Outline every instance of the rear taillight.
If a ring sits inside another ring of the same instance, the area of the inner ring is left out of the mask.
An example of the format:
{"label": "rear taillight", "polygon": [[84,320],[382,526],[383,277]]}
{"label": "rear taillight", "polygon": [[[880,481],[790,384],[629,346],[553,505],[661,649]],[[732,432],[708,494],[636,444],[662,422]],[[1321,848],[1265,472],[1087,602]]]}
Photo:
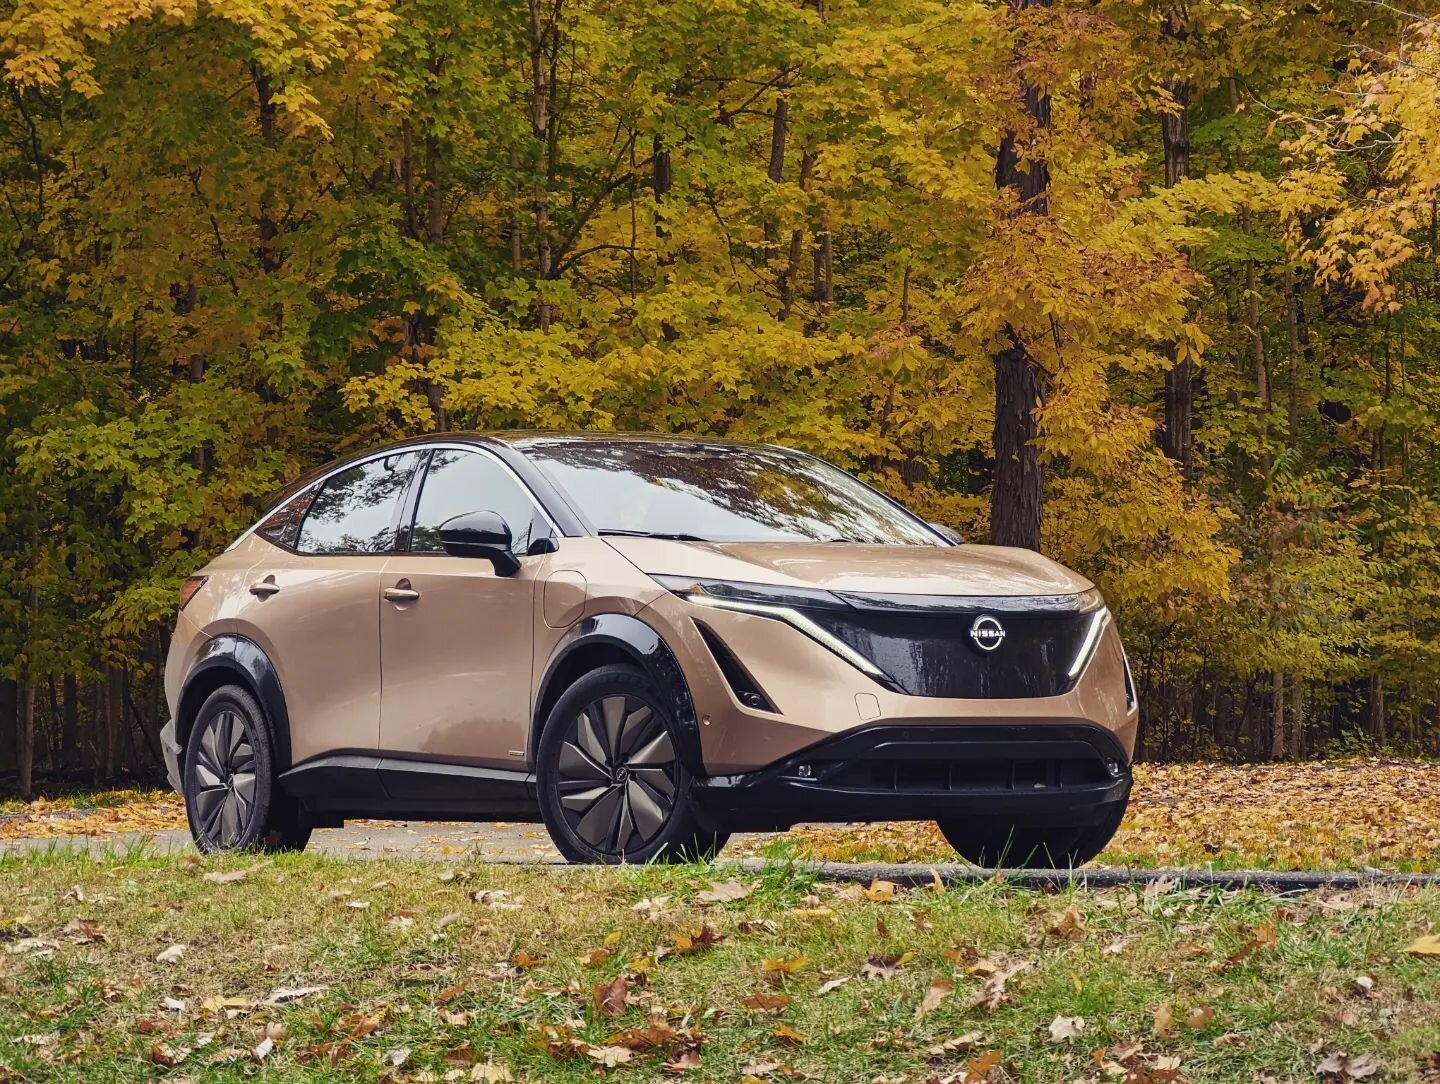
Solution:
{"label": "rear taillight", "polygon": [[180,589],[179,602],[179,609],[183,610],[196,593],[208,581],[206,576],[191,576],[185,581]]}

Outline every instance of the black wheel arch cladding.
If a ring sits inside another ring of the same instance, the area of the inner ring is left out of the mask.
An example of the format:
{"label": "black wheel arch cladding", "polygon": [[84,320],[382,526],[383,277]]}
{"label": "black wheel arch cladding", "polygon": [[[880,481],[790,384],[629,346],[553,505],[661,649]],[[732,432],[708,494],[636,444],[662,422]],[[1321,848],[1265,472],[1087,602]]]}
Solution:
{"label": "black wheel arch cladding", "polygon": [[246,689],[260,705],[271,741],[276,773],[291,767],[291,751],[289,718],[278,674],[273,663],[263,649],[251,639],[237,634],[222,634],[211,639],[202,648],[199,659],[186,676],[176,714],[176,741],[185,749],[200,709],[211,694],[223,685],[234,684]]}
{"label": "black wheel arch cladding", "polygon": [[677,754],[691,775],[703,775],[699,725],[685,676],[673,651],[657,631],[638,617],[615,612],[585,617],[567,631],[552,650],[539,685],[531,731],[529,751],[532,763],[537,755],[541,735],[553,707],[566,688],[584,674],[600,666],[620,662],[637,666],[654,684],[675,725],[678,742]]}

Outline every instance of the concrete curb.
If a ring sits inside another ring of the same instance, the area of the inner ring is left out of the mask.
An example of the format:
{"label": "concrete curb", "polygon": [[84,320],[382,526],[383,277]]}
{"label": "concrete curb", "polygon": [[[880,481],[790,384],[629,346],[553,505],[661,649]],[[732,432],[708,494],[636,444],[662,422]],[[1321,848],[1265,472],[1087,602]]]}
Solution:
{"label": "concrete curb", "polygon": [[1085,889],[1148,884],[1157,881],[1171,881],[1178,888],[1214,888],[1228,891],[1254,889],[1278,893],[1352,889],[1370,887],[1440,887],[1440,874],[1415,874],[1376,870],[1323,872],[1314,871],[1220,870],[1172,868],[1084,868],[1072,870],[987,870],[960,864],[950,864],[784,863],[747,858],[734,863],[721,862],[717,865],[734,865],[750,873],[786,868],[808,873],[825,880],[868,883],[873,879],[889,880],[903,886],[933,885],[936,877],[945,885],[980,884],[991,880],[1016,887],[1044,889],[1070,887]]}

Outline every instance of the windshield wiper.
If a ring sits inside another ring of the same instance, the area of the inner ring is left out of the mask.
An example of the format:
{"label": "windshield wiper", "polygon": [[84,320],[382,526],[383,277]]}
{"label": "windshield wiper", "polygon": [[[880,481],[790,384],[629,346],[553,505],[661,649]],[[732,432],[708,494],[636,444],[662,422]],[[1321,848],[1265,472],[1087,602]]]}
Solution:
{"label": "windshield wiper", "polygon": [[708,542],[712,540],[691,534],[685,533],[619,529],[601,529],[596,532],[602,536],[607,535],[663,539],[670,540],[700,542]]}

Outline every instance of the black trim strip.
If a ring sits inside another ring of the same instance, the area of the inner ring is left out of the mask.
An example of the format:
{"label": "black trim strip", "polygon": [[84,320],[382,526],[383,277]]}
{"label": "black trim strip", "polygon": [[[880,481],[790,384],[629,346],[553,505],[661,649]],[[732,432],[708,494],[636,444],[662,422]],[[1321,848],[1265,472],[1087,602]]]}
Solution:
{"label": "black trim strip", "polygon": [[301,800],[307,811],[341,817],[390,817],[402,819],[512,820],[533,821],[540,819],[533,773],[419,759],[385,753],[339,752],[315,757],[279,776],[286,793]]}

